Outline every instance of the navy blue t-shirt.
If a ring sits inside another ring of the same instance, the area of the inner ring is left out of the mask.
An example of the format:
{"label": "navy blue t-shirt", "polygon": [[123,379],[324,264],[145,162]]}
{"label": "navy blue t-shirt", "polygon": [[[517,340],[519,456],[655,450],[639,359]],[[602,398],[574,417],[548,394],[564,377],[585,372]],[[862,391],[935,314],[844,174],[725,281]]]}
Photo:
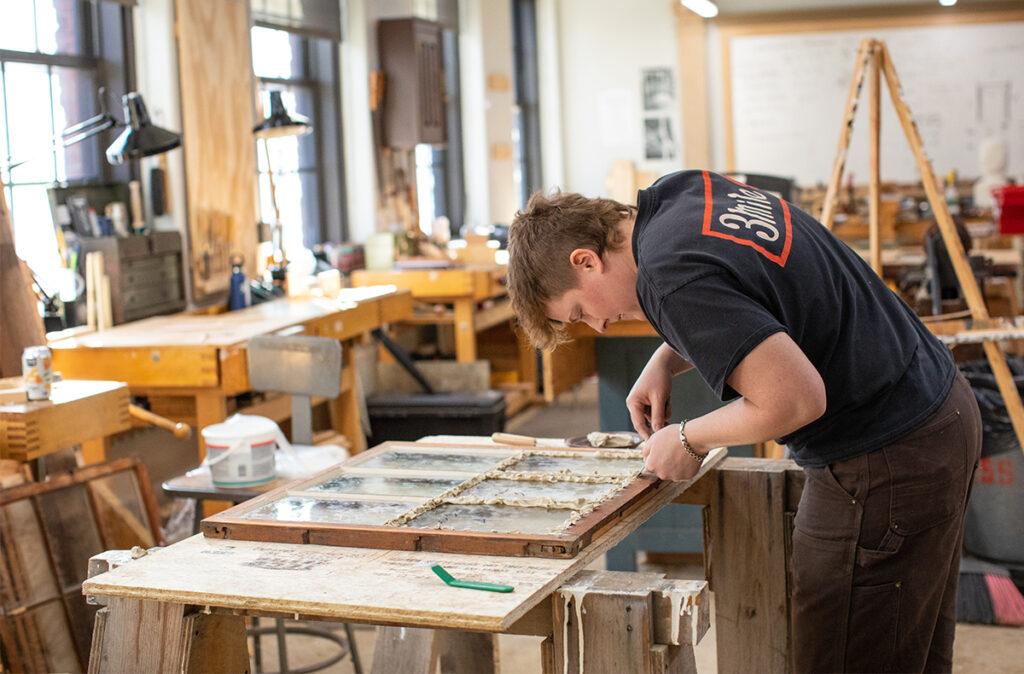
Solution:
{"label": "navy blue t-shirt", "polygon": [[820,466],[877,449],[920,426],[945,401],[956,370],[950,353],[860,257],[811,216],[775,196],[707,171],[683,171],[665,176],[640,194],[631,248],[638,267],[637,294],[644,312],[661,337],[696,369],[722,401],[737,397],[726,381],[738,363],[765,338],[779,331],[787,332],[821,374],[826,389],[827,407],[823,416],[778,441],[787,444],[798,465]]}

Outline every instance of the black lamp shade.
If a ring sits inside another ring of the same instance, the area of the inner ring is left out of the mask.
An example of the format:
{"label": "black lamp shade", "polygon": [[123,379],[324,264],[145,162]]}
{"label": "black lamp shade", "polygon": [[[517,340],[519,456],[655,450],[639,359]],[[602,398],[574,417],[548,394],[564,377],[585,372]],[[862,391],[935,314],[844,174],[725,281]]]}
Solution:
{"label": "black lamp shade", "polygon": [[165,129],[155,126],[151,122],[141,94],[134,92],[123,95],[124,114],[127,127],[107,149],[106,154],[109,164],[120,165],[125,161],[163,153],[178,147],[181,143],[181,136]]}
{"label": "black lamp shade", "polygon": [[304,116],[289,114],[284,105],[281,96],[281,91],[270,91],[270,115],[254,128],[253,132],[257,137],[265,139],[306,134],[312,132],[312,126]]}

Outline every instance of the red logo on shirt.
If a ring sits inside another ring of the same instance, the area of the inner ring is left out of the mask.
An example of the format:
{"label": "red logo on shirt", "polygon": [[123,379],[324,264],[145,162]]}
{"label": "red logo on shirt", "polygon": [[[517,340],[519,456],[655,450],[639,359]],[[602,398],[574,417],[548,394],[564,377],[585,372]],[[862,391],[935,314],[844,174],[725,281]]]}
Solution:
{"label": "red logo on shirt", "polygon": [[784,267],[791,248],[792,232],[790,213],[787,203],[736,181],[726,178],[737,186],[723,195],[719,195],[717,204],[713,197],[710,173],[703,171],[705,191],[705,207],[702,234],[729,240],[752,248],[780,266]]}

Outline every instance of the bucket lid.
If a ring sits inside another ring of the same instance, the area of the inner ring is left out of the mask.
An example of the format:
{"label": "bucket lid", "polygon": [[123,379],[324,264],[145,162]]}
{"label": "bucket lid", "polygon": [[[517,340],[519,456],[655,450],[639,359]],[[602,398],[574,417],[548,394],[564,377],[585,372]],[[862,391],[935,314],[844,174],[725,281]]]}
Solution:
{"label": "bucket lid", "polygon": [[279,430],[277,424],[272,420],[266,417],[255,415],[234,414],[224,422],[208,426],[202,429],[202,436],[207,440],[233,441],[241,437],[261,437],[276,434]]}

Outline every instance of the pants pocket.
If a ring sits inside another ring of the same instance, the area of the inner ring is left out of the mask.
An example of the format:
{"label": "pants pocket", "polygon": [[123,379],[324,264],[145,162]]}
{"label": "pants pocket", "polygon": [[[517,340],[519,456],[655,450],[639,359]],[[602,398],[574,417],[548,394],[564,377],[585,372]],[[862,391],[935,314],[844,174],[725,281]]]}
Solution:
{"label": "pants pocket", "polygon": [[897,660],[897,634],[900,604],[900,583],[895,582],[881,585],[852,588],[850,600],[850,613],[847,644],[844,664],[846,672],[883,672],[898,671]]}
{"label": "pants pocket", "polygon": [[937,421],[927,434],[918,434],[882,450],[892,477],[892,500],[891,527],[901,535],[912,535],[951,519],[962,512],[969,478],[965,471],[966,446],[960,411],[955,411],[945,418]]}

